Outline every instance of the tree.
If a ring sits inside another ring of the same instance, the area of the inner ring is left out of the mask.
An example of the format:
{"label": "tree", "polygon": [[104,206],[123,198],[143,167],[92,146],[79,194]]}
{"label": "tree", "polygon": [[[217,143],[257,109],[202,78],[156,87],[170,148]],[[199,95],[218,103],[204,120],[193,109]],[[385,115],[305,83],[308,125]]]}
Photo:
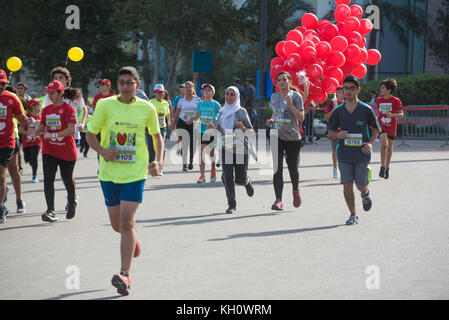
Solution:
{"label": "tree", "polygon": [[442,7],[438,9],[436,18],[434,23],[431,27],[431,32],[428,33],[428,42],[432,55],[437,58],[437,65],[445,70],[445,72],[449,72],[449,28],[447,23],[449,20],[449,0],[443,0]]}

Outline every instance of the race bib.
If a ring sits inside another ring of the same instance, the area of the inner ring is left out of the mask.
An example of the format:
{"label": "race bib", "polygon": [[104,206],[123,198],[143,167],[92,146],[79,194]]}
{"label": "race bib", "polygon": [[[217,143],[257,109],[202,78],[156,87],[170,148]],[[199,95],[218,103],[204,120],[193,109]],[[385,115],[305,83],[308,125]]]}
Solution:
{"label": "race bib", "polygon": [[61,129],[62,125],[61,124],[61,119],[60,115],[56,114],[48,114],[46,118],[46,123],[47,127],[51,130],[56,130]]}
{"label": "race bib", "polygon": [[225,149],[233,149],[235,148],[235,144],[236,138],[235,134],[231,133],[228,133],[223,136],[223,144]]}
{"label": "race bib", "polygon": [[213,117],[211,116],[203,116],[203,114],[200,118],[201,124],[204,125],[208,125],[213,123]]}
{"label": "race bib", "polygon": [[7,106],[4,105],[0,103],[0,118],[6,118],[7,116]]}
{"label": "race bib", "polygon": [[125,162],[127,163],[136,161],[136,147],[132,146],[115,146],[115,148],[118,152],[118,154],[115,159],[115,161],[120,162]]}
{"label": "race bib", "polygon": [[291,124],[291,120],[290,118],[276,117],[274,119],[273,125],[274,129],[279,129],[285,124]]}
{"label": "race bib", "polygon": [[380,104],[379,105],[379,112],[381,113],[392,112],[392,104],[390,103],[382,103]]}
{"label": "race bib", "polygon": [[345,138],[345,146],[356,147],[361,147],[363,143],[363,135],[361,134],[347,134]]}
{"label": "race bib", "polygon": [[164,114],[160,114],[158,115],[159,121],[159,123],[161,127],[165,127],[166,123],[165,125],[165,116]]}
{"label": "race bib", "polygon": [[187,111],[185,112],[184,113],[184,119],[186,119],[188,121],[195,117],[195,114],[197,114],[193,111]]}

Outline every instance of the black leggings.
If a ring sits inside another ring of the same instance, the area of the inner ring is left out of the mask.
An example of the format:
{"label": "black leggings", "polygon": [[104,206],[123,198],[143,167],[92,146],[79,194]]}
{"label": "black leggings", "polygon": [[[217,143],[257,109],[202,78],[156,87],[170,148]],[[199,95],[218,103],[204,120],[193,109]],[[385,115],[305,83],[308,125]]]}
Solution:
{"label": "black leggings", "polygon": [[248,168],[248,154],[240,155],[229,153],[222,148],[222,156],[221,160],[222,164],[222,181],[225,187],[228,204],[231,208],[236,208],[235,184],[243,186],[247,185],[250,181],[250,180],[247,174]]}
{"label": "black leggings", "polygon": [[81,137],[80,144],[80,152],[83,152],[84,155],[87,155],[88,152],[90,147],[86,140],[86,136],[87,132],[80,132]]}
{"label": "black leggings", "polygon": [[[272,153],[274,165],[277,169],[273,177],[273,183],[275,191],[276,199],[282,200],[282,195],[284,183],[283,178],[283,159],[285,155],[288,168],[293,188],[293,191],[297,191],[299,183],[298,158],[301,146],[301,141],[285,141],[279,138],[278,137],[278,142],[277,155],[274,149],[274,145],[272,145]],[[277,156],[277,162],[275,161]]]}
{"label": "black leggings", "polygon": [[35,176],[37,175],[38,163],[38,157],[40,150],[40,146],[30,146],[32,147],[27,147],[23,149],[24,153],[24,161],[29,163],[32,168],[32,175]]}
{"label": "black leggings", "polygon": [[[187,125],[182,119],[178,119],[177,128],[178,129],[183,129],[187,131],[189,135],[190,145],[189,163],[192,164],[193,162],[194,149],[193,132],[193,122],[191,125]],[[183,165],[187,164],[187,141],[182,140],[182,153]]]}
{"label": "black leggings", "polygon": [[60,174],[68,194],[67,198],[69,204],[74,203],[75,201],[75,185],[73,177],[74,168],[77,160],[71,161],[66,161],[50,155],[44,154],[42,158],[43,160],[44,187],[44,191],[48,210],[55,210],[54,205],[54,200],[55,194],[54,185],[56,172],[59,165],[60,170]]}

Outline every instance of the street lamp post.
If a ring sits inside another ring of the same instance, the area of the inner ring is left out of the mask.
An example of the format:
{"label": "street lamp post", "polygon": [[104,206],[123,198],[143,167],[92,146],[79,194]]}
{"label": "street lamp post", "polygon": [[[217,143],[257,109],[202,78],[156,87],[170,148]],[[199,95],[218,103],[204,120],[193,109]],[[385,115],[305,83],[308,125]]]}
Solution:
{"label": "street lamp post", "polygon": [[264,127],[264,109],[262,109],[265,104],[265,76],[266,54],[267,28],[267,0],[262,0],[261,15],[261,22],[260,45],[259,68],[259,95],[258,99],[259,103],[258,104],[260,108],[257,113],[258,124],[258,128],[263,129]]}

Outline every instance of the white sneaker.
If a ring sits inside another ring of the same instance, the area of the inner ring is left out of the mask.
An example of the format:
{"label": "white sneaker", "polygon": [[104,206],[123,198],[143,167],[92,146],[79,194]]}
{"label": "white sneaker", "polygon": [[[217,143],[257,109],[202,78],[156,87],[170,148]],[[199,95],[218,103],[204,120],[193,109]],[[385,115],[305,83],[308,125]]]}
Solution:
{"label": "white sneaker", "polygon": [[337,168],[333,168],[333,179],[338,179],[338,173]]}
{"label": "white sneaker", "polygon": [[163,176],[163,172],[162,169],[158,175],[159,176]]}

